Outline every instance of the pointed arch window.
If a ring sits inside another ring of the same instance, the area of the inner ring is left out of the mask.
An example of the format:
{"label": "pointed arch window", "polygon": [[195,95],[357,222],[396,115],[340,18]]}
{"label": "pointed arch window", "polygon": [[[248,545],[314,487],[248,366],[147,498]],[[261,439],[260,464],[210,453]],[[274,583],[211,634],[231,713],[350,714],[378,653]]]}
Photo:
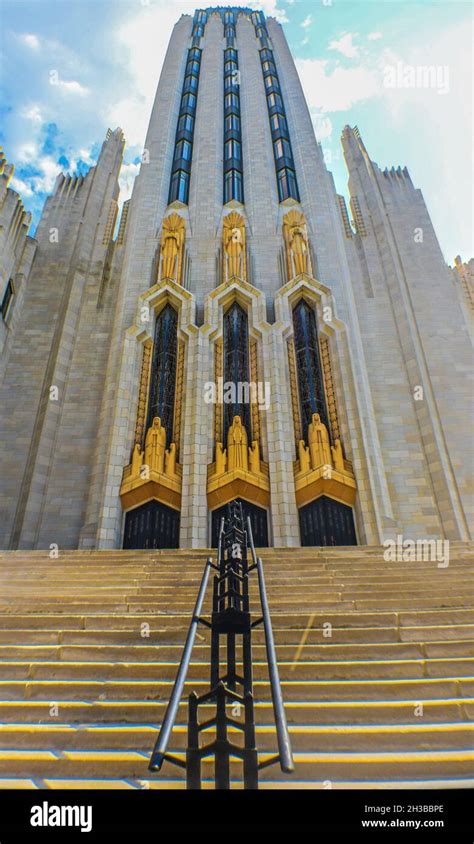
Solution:
{"label": "pointed arch window", "polygon": [[160,417],[162,425],[166,430],[167,440],[167,447],[170,443],[173,431],[175,393],[176,385],[177,339],[177,313],[171,305],[167,304],[157,317],[155,331],[151,373],[148,412],[146,429],[148,430],[154,417]]}
{"label": "pointed arch window", "polygon": [[330,431],[327,411],[321,362],[320,358],[316,318],[314,309],[302,298],[293,310],[294,339],[298,386],[303,432],[303,436],[306,442],[308,441],[308,428],[313,413],[319,413],[322,421]]}
{"label": "pointed arch window", "polygon": [[238,415],[246,429],[249,441],[251,441],[249,374],[249,344],[248,315],[238,303],[234,303],[224,315],[224,364],[223,368],[224,386],[230,382],[234,385],[233,393],[231,402],[224,402],[224,444],[227,440],[227,432],[232,423],[234,417]]}

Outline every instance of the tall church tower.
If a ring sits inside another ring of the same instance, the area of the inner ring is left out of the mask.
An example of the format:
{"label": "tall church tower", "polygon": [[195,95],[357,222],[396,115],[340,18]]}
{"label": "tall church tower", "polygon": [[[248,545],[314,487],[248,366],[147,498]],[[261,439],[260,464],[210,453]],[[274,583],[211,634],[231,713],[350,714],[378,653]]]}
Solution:
{"label": "tall church tower", "polygon": [[[0,388],[4,450],[1,474],[4,547],[207,547],[216,541],[223,507],[238,498],[251,518],[257,544],[274,546],[374,544],[400,533],[410,537],[468,538],[469,497],[467,372],[470,366],[468,315],[452,273],[445,264],[422,197],[405,170],[382,171],[370,160],[357,130],[345,128],[342,141],[349,171],[352,219],[324,163],[291,54],[279,23],[251,9],[218,7],[182,16],[173,29],[153,107],[140,171],[113,240],[123,139],[119,129],[107,136],[98,164],[83,181],[61,177],[38,226],[37,251],[22,300],[8,307],[16,320],[5,348],[5,376]],[[58,229],[60,242],[51,241],[51,230]]]}

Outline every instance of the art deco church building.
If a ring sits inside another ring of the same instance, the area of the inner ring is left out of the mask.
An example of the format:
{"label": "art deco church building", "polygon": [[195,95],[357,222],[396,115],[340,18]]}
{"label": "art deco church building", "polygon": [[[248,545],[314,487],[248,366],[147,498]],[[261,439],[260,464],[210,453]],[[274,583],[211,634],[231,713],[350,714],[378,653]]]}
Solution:
{"label": "art deco church building", "polygon": [[317,142],[296,69],[280,24],[255,10],[218,7],[182,16],[174,27],[153,106],[140,172],[118,222],[119,176],[125,140],[120,129],[108,132],[97,163],[85,176],[60,175],[45,207],[34,239],[27,236],[29,221],[17,194],[7,187],[12,168],[3,159],[0,172],[0,295],[3,299],[0,332],[0,548],[209,548],[226,503],[240,498],[252,520],[258,546],[378,544],[389,537],[468,539],[471,520],[469,490],[470,317],[465,287],[445,263],[421,193],[414,187],[406,168],[381,171],[370,159],[357,129],[345,128],[342,141],[349,174],[350,209],[336,191]]}

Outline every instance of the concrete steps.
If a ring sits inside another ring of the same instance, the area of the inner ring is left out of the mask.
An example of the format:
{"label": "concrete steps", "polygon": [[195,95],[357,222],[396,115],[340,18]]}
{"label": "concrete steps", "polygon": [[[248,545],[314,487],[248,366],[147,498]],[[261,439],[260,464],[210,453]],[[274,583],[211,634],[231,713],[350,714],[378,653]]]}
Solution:
{"label": "concrete steps", "polygon": [[[262,787],[334,787],[472,787],[474,766],[474,585],[472,548],[466,543],[451,543],[449,567],[439,569],[435,561],[385,563],[382,548],[266,549],[262,552],[283,690],[296,764],[295,777],[283,776],[275,765],[261,772]],[[70,551],[52,561],[46,552],[0,552],[0,788],[179,788],[183,786],[182,772],[166,764],[162,776],[149,775],[147,762],[169,698],[202,571],[210,551]],[[254,668],[258,746],[263,755],[276,749],[262,630],[254,631]],[[209,646],[208,631],[200,628],[185,692],[207,690]],[[186,740],[186,705],[181,704],[170,750],[182,754]],[[212,765],[204,764],[205,787],[212,787]],[[241,766],[235,762],[236,788],[241,786]],[[258,616],[257,593],[253,591],[253,608]],[[237,730],[233,738],[238,744],[242,736]]]}

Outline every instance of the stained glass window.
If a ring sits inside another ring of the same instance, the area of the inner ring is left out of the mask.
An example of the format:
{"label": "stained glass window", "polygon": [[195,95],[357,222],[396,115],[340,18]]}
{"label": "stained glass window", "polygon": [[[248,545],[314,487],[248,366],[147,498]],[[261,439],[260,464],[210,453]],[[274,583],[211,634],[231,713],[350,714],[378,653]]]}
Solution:
{"label": "stained glass window", "polygon": [[159,315],[156,322],[153,352],[147,425],[147,429],[152,423],[153,417],[160,417],[162,425],[165,427],[167,436],[167,447],[170,443],[173,429],[174,404],[175,396],[177,345],[177,313],[171,305],[166,305]]}
{"label": "stained glass window", "polygon": [[228,430],[232,423],[234,416],[239,415],[246,430],[249,442],[251,441],[250,412],[250,397],[248,393],[249,377],[249,342],[247,314],[239,304],[234,303],[224,316],[224,391],[226,383],[232,382],[234,389],[231,403],[224,401],[224,443],[226,443]]}
{"label": "stained glass window", "polygon": [[302,298],[293,311],[294,339],[303,434],[304,440],[308,442],[308,428],[313,413],[319,413],[322,421],[330,431],[328,423],[324,386],[319,351],[318,338],[315,314],[313,308]]}

